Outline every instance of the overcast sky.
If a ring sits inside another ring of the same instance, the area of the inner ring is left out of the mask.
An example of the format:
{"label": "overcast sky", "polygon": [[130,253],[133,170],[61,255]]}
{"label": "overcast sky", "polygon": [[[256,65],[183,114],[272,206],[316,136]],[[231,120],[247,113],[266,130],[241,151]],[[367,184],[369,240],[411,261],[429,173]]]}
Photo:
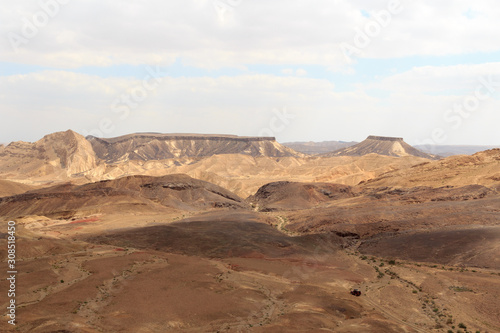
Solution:
{"label": "overcast sky", "polygon": [[411,143],[500,145],[500,6],[494,0],[427,0],[417,1],[399,0],[112,0],[19,0],[2,2],[0,18],[0,142],[35,141],[52,132],[72,129],[84,135],[111,137],[134,132],[208,133],[275,136],[280,142],[337,140],[360,141],[369,135],[398,136]]}

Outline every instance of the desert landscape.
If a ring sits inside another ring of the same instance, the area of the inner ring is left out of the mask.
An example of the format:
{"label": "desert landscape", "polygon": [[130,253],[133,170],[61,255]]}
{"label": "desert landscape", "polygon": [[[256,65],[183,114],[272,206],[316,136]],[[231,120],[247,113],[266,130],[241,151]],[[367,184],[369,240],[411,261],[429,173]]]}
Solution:
{"label": "desert landscape", "polygon": [[[399,138],[372,136],[357,144],[341,145],[329,152],[322,148],[315,153],[299,152],[276,141],[275,137],[245,137],[223,135],[138,133],[108,139],[82,135],[70,130],[47,135],[34,143],[18,141],[0,147],[0,218],[2,222],[0,254],[7,265],[8,221],[15,221],[16,253],[16,327],[12,329],[6,310],[0,325],[1,331],[32,332],[327,332],[500,332],[500,149],[491,149],[468,155],[439,156],[420,151]],[[0,290],[9,291],[9,280],[1,278]],[[355,288],[362,293],[359,297],[350,293]],[[2,308],[10,305],[2,296]]]}

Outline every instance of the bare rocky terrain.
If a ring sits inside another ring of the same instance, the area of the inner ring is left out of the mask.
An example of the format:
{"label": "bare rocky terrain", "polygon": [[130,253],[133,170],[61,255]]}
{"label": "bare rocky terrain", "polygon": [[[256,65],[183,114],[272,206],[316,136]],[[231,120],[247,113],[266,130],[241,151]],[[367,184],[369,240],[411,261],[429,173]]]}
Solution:
{"label": "bare rocky terrain", "polygon": [[[410,155],[386,156],[368,151],[362,156],[277,156],[262,148],[259,154],[232,150],[259,141],[249,138],[218,136],[188,139],[172,135],[145,134],[140,144],[137,135],[98,141],[70,131],[47,136],[36,143],[16,143],[0,148],[0,218],[2,222],[0,256],[7,259],[6,221],[16,220],[17,253],[17,325],[14,331],[23,332],[318,332],[500,332],[500,148],[468,156],[453,156],[439,160]],[[5,316],[0,323],[0,331],[12,331]],[[353,287],[362,291],[360,298],[349,294]],[[8,290],[7,280],[1,278],[0,290]],[[180,154],[171,153],[177,144]],[[379,140],[401,144],[399,140]],[[394,150],[385,142],[381,146]]]}

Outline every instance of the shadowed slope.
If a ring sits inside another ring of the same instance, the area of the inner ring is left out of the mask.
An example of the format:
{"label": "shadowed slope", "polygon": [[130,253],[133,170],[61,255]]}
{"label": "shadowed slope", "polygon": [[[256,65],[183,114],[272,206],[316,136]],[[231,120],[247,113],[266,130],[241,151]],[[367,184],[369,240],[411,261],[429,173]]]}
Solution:
{"label": "shadowed slope", "polygon": [[147,211],[156,212],[166,208],[190,211],[211,208],[229,207],[240,208],[246,207],[241,198],[230,192],[220,187],[204,181],[194,179],[186,175],[169,175],[161,177],[139,176],[132,176],[78,186],[70,184],[65,184],[0,199],[0,216],[7,216],[14,217],[28,215],[42,215],[52,217],[71,217],[78,214],[119,211],[143,212]]}
{"label": "shadowed slope", "polygon": [[89,242],[119,246],[131,246],[141,249],[154,249],[169,252],[199,256],[224,258],[229,257],[271,257],[276,258],[299,254],[303,255],[326,252],[330,253],[340,249],[341,239],[334,235],[306,235],[298,237],[291,237],[278,231],[270,225],[260,222],[257,214],[248,212],[236,212],[232,214],[225,212],[214,212],[166,225],[146,227],[114,232],[85,239]]}

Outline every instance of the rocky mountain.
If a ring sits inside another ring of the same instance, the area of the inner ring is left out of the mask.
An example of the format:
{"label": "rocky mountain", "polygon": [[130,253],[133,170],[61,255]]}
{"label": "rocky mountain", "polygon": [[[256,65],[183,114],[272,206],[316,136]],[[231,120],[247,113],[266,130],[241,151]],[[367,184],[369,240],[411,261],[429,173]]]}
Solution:
{"label": "rocky mountain", "polygon": [[3,178],[18,177],[20,174],[27,178],[42,178],[46,176],[61,178],[84,174],[88,172],[95,171],[98,165],[98,160],[90,143],[82,136],[74,131],[69,130],[64,132],[59,132],[47,135],[41,139],[33,143],[20,141],[11,143],[5,147],[0,147],[0,174]]}
{"label": "rocky mountain", "polygon": [[118,137],[104,139],[91,136],[87,137],[98,157],[108,163],[116,163],[131,160],[149,161],[183,157],[204,157],[222,154],[241,154],[253,156],[283,157],[292,156],[298,157],[304,155],[277,143],[274,137],[242,137],[230,135],[179,134],[141,133],[137,133]]}
{"label": "rocky mountain", "polygon": [[[78,184],[119,178],[134,175],[160,176],[181,173],[219,185],[232,191],[244,198],[252,194],[260,187],[270,182],[286,180],[305,182],[333,182],[351,185],[371,179],[389,171],[409,167],[427,161],[419,157],[411,156],[397,157],[377,155],[357,156],[339,156],[327,158],[320,156],[310,157],[278,144],[273,138],[258,138],[216,135],[134,134],[111,139],[85,138],[71,130],[48,135],[35,143],[14,142],[0,149],[0,179],[14,181],[37,186],[46,186],[56,183],[71,181]],[[19,192],[6,192],[6,195],[15,194]]]}
{"label": "rocky mountain", "polygon": [[403,156],[413,156],[431,159],[437,159],[436,155],[427,154],[407,144],[402,138],[392,137],[368,136],[368,138],[358,144],[323,155],[328,157],[337,156],[361,156],[373,153],[381,155],[402,157]]}

